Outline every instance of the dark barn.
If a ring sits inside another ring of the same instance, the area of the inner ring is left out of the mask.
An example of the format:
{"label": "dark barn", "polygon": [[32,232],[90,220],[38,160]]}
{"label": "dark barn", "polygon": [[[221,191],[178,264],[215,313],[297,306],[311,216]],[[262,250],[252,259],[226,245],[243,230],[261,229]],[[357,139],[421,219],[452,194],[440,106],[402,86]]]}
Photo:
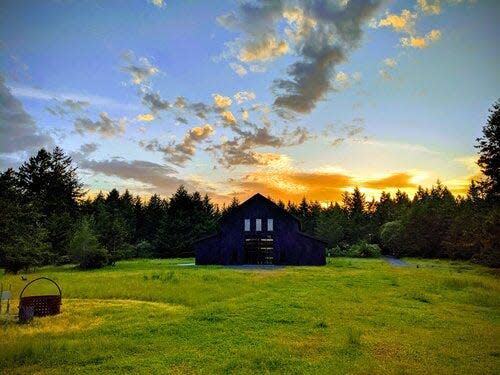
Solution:
{"label": "dark barn", "polygon": [[301,232],[299,220],[291,215],[285,210],[260,194],[256,194],[240,205],[221,219],[219,233],[203,238],[195,242],[196,264],[202,265],[215,264],[231,265],[236,264],[267,264],[290,265],[326,265],[325,250],[326,243],[320,240]]}

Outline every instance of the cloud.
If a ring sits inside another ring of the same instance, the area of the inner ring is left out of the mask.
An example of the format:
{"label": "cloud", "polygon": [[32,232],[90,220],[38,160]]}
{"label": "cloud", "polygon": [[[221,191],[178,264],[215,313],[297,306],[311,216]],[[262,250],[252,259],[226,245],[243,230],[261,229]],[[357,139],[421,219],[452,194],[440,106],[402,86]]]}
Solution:
{"label": "cloud", "polygon": [[346,61],[350,51],[358,47],[362,34],[361,24],[370,19],[380,6],[382,0],[351,0],[340,5],[325,1],[287,0],[281,0],[270,2],[261,1],[254,3],[242,2],[237,11],[218,18],[218,22],[229,30],[239,32],[241,37],[230,45],[236,52],[235,57],[242,62],[268,62],[292,51],[296,61],[287,67],[287,77],[273,80],[273,90],[275,97],[274,105],[301,113],[309,113],[314,109],[318,101],[322,100],[328,92],[333,90],[331,79],[337,65]]}
{"label": "cloud", "polygon": [[389,58],[387,58],[383,60],[384,65],[385,65],[390,68],[392,68],[396,66],[397,65],[397,61],[395,59]]}
{"label": "cloud", "polygon": [[361,183],[361,186],[367,188],[383,190],[383,189],[396,188],[412,188],[416,187],[416,184],[412,182],[412,178],[415,177],[410,174],[405,172],[400,173],[395,173],[383,178],[377,179],[366,180]]}
{"label": "cloud", "polygon": [[165,160],[180,166],[184,166],[194,155],[196,151],[196,145],[211,136],[215,132],[210,124],[206,124],[201,127],[195,127],[189,130],[185,135],[182,142],[177,144],[173,143],[163,147],[156,139],[148,143],[141,142],[140,145],[149,151],[159,151],[163,153]]}
{"label": "cloud", "polygon": [[417,13],[413,13],[406,9],[403,9],[400,15],[387,13],[385,18],[380,20],[377,25],[379,27],[391,27],[394,31],[405,34],[407,35],[401,38],[400,41],[401,45],[405,47],[417,48],[422,49],[427,47],[432,43],[440,39],[441,37],[441,32],[435,28],[423,36],[417,35],[415,27],[418,15]]}
{"label": "cloud", "polygon": [[354,117],[350,123],[331,124],[327,125],[324,129],[322,133],[324,137],[328,137],[333,136],[333,140],[330,141],[332,146],[337,146],[341,144],[346,140],[359,141],[364,141],[365,137],[360,138],[359,136],[364,132],[364,118],[358,117]]}
{"label": "cloud", "polygon": [[140,86],[148,82],[149,78],[159,73],[159,69],[151,64],[151,63],[146,57],[142,57],[137,60],[133,51],[129,50],[122,54],[122,59],[126,64],[120,68],[121,70],[130,74],[131,76],[131,83]]}
{"label": "cloud", "polygon": [[83,160],[78,163],[80,168],[108,176],[112,176],[128,180],[134,180],[143,183],[148,184],[151,192],[162,193],[169,193],[173,191],[182,184],[189,186],[188,182],[176,176],[176,170],[169,166],[141,160],[134,160],[128,161],[118,158],[112,158],[112,159],[100,161],[88,160]]}
{"label": "cloud", "polygon": [[384,69],[380,69],[379,72],[380,76],[384,79],[390,81],[388,80],[392,80],[392,76],[388,71]]}
{"label": "cloud", "polygon": [[142,122],[150,122],[154,120],[155,118],[156,117],[152,114],[140,114],[136,116],[136,120]]}
{"label": "cloud", "polygon": [[58,103],[52,107],[46,107],[45,109],[50,113],[55,116],[61,117],[61,118],[74,113],[82,112],[90,105],[90,101],[78,100],[66,99],[61,102],[54,98],[54,99]]}
{"label": "cloud", "polygon": [[257,40],[250,42],[243,47],[240,52],[238,57],[240,61],[245,62],[250,62],[259,61],[257,62],[274,60],[274,59],[287,53],[289,49],[287,42],[283,40],[278,40],[272,36],[267,36]]}
{"label": "cloud", "polygon": [[89,155],[95,152],[99,147],[99,145],[95,143],[85,143],[87,144],[82,144],[77,152],[74,152],[70,154],[73,160],[74,161],[78,163],[87,159]]}
{"label": "cloud", "polygon": [[75,121],[74,125],[76,132],[82,135],[86,133],[97,133],[104,137],[110,138],[119,135],[123,134],[126,130],[127,126],[127,122],[126,118],[116,120],[109,117],[109,115],[105,112],[101,112],[99,115],[99,120],[93,121],[88,118],[84,117],[78,117]]}
{"label": "cloud", "polygon": [[441,37],[441,33],[439,30],[433,29],[423,37],[417,37],[401,38],[401,44],[406,47],[419,48],[426,48],[430,44],[440,39]]}
{"label": "cloud", "polygon": [[417,3],[420,9],[426,14],[433,15],[437,15],[441,13],[441,1],[439,0],[417,0]]}
{"label": "cloud", "polygon": [[165,0],[150,0],[148,1],[157,7],[162,8],[165,6]]}
{"label": "cloud", "polygon": [[239,64],[235,63],[230,63],[229,65],[232,70],[237,74],[240,76],[243,76],[247,74],[248,73],[247,69],[243,66]]}
{"label": "cloud", "polygon": [[231,106],[232,102],[231,98],[217,94],[213,94],[214,104],[215,107],[219,109],[225,109]]}
{"label": "cloud", "polygon": [[220,144],[210,145],[205,150],[214,154],[220,164],[226,167],[233,167],[239,165],[266,165],[278,158],[274,153],[259,152],[254,149],[261,147],[282,148],[301,144],[311,138],[310,133],[304,127],[298,127],[291,131],[286,129],[279,135],[271,134],[267,127],[260,127],[255,126],[253,130],[244,130],[234,127],[233,130],[238,134],[231,140],[223,140]]}
{"label": "cloud", "polygon": [[392,27],[394,31],[409,34],[411,35],[415,33],[415,25],[417,17],[417,13],[413,13],[407,9],[403,9],[400,15],[394,14],[386,14],[386,17],[382,19],[378,22],[378,27]]}
{"label": "cloud", "polygon": [[308,171],[295,170],[294,168],[276,169],[264,167],[264,169],[254,171],[236,179],[231,180],[230,183],[240,190],[240,195],[250,195],[256,192],[276,198],[298,202],[305,196],[309,199],[325,202],[341,201],[343,192],[357,186],[361,189],[379,190],[414,189],[417,184],[411,181],[417,177],[410,172],[396,172],[382,178],[374,179],[361,179],[344,171],[331,172],[318,170]]}
{"label": "cloud", "polygon": [[221,119],[223,120],[224,124],[229,126],[233,126],[237,124],[236,118],[234,116],[232,112],[228,111],[223,111],[225,112],[221,112]]}
{"label": "cloud", "polygon": [[353,81],[355,80],[354,77],[350,77],[349,74],[342,71],[340,71],[335,74],[335,88],[339,90],[343,90],[347,89],[351,87]]}
{"label": "cloud", "polygon": [[238,104],[242,104],[243,102],[256,99],[256,94],[253,92],[245,91],[241,91],[237,93],[234,96],[235,99]]}
{"label": "cloud", "polygon": [[153,114],[161,111],[165,111],[171,109],[171,104],[167,101],[162,99],[160,95],[157,93],[155,93],[145,92],[142,98],[142,102]]}
{"label": "cloud", "polygon": [[54,141],[49,135],[44,133],[37,125],[35,121],[30,114],[26,112],[23,105],[17,98],[13,96],[10,89],[5,84],[4,78],[0,74],[0,153],[10,153],[20,151],[32,151],[41,147],[49,147],[53,145]]}
{"label": "cloud", "polygon": [[241,112],[241,116],[244,121],[248,121],[249,117],[249,113],[248,110],[242,110]]}
{"label": "cloud", "polygon": [[342,193],[347,189],[355,185],[352,177],[346,174],[338,173],[328,173],[300,171],[273,171],[253,172],[232,183],[242,190],[244,194],[256,192],[276,198],[299,202],[305,195],[309,199],[313,199],[326,202],[331,201],[340,201],[342,197]]}

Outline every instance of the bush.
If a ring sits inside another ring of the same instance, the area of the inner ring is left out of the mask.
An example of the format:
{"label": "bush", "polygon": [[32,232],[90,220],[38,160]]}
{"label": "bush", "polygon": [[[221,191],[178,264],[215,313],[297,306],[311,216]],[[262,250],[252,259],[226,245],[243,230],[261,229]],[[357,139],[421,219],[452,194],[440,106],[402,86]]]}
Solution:
{"label": "bush", "polygon": [[95,248],[97,249],[88,250],[84,253],[82,258],[80,262],[80,268],[85,269],[92,269],[101,268],[108,265],[109,260],[108,253],[105,249],[101,248]]}
{"label": "bush", "polygon": [[135,245],[135,255],[133,255],[137,258],[147,258],[152,257],[153,253],[153,247],[149,241],[144,240]]}
{"label": "bush", "polygon": [[101,247],[92,229],[88,218],[83,218],[78,224],[70,243],[70,252],[71,258],[74,262],[78,263],[80,267],[84,269],[99,268],[103,267],[108,264],[109,259],[108,252]]}
{"label": "bush", "polygon": [[379,246],[375,244],[369,244],[365,241],[361,241],[356,244],[352,245],[349,249],[347,256],[351,257],[364,258],[376,258],[381,256],[381,251]]}
{"label": "bush", "polygon": [[405,229],[403,223],[398,220],[396,221],[388,222],[382,225],[380,231],[380,241],[383,249],[388,253],[395,256],[399,256],[403,254],[405,241],[404,242],[404,237]]}
{"label": "bush", "polygon": [[331,248],[326,250],[326,255],[329,257],[344,257],[349,256],[348,254],[349,250],[349,246],[346,244],[342,243],[340,244],[335,246]]}

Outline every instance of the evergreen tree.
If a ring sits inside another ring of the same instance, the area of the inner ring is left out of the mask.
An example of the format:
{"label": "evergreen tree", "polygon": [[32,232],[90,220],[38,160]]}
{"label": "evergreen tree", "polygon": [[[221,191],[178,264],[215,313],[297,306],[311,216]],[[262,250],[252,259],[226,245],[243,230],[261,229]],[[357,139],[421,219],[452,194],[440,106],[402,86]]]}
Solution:
{"label": "evergreen tree", "polygon": [[9,169],[0,175],[0,265],[8,271],[16,273],[22,269],[27,270],[32,267],[45,263],[49,260],[48,252],[49,246],[47,242],[46,232],[42,225],[42,215],[37,205],[32,202],[23,199],[22,193],[18,186],[17,174],[11,169]]}
{"label": "evergreen tree", "polygon": [[487,120],[487,124],[482,128],[483,136],[475,140],[479,143],[475,147],[479,149],[479,155],[478,164],[485,178],[481,183],[483,190],[489,198],[491,198],[498,202],[500,198],[500,99],[498,99],[489,110],[490,114]]}

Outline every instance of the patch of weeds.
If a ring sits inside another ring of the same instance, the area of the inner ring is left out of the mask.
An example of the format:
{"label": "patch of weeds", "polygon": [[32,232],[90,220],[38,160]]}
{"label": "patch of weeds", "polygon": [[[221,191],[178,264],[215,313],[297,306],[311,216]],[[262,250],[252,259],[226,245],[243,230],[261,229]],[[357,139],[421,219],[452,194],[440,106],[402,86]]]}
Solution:
{"label": "patch of weeds", "polygon": [[446,288],[454,290],[461,290],[469,286],[470,286],[470,282],[467,280],[462,278],[458,278],[452,277],[453,278],[448,278],[444,280],[443,284]]}
{"label": "patch of weeds", "polygon": [[489,293],[482,291],[474,291],[469,294],[468,298],[468,302],[474,305],[484,307],[498,307],[500,303],[500,301],[497,296],[495,296],[490,293]]}
{"label": "patch of weeds", "polygon": [[143,279],[144,281],[148,281],[149,279],[147,275],[143,275]]}
{"label": "patch of weeds", "polygon": [[216,276],[211,274],[206,274],[208,275],[203,275],[202,280],[205,281],[218,281],[219,279],[220,278]]}
{"label": "patch of weeds", "polygon": [[426,295],[423,293],[413,293],[411,296],[411,298],[417,301],[424,303],[430,303],[432,302],[430,298]]}
{"label": "patch of weeds", "polygon": [[298,309],[302,309],[303,307],[303,305],[299,303],[295,302],[293,302],[289,304],[289,308],[290,307]]}
{"label": "patch of weeds", "polygon": [[348,327],[347,332],[347,343],[349,347],[354,348],[359,348],[361,345],[361,331],[358,329],[352,327]]}
{"label": "patch of weeds", "polygon": [[195,315],[194,318],[195,319],[199,321],[206,322],[215,323],[223,321],[227,319],[227,310],[219,307],[214,307],[216,308],[209,308],[202,311]]}
{"label": "patch of weeds", "polygon": [[315,328],[325,329],[328,328],[328,324],[324,321],[323,320],[315,324]]}
{"label": "patch of weeds", "polygon": [[157,280],[162,282],[163,283],[169,282],[174,283],[176,283],[180,280],[176,276],[174,271],[170,271],[168,272],[163,274],[155,273],[152,274],[151,277],[152,280]]}

